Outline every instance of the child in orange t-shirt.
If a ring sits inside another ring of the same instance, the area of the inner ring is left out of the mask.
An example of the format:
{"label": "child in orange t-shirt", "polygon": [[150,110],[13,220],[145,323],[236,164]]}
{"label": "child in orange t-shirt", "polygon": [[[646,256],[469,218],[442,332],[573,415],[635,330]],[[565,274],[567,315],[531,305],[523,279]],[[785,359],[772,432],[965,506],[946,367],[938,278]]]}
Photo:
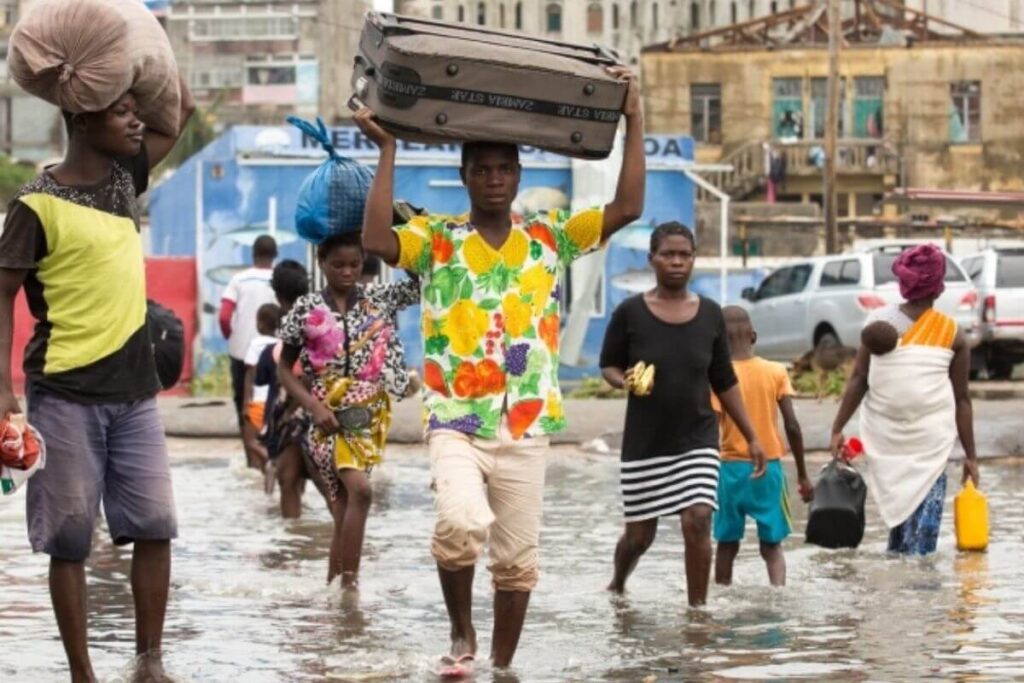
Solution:
{"label": "child in orange t-shirt", "polygon": [[773,586],[785,585],[785,561],[781,545],[792,529],[785,473],[779,460],[787,450],[776,425],[780,411],[797,468],[800,494],[806,503],[814,494],[805,467],[802,433],[790,399],[793,393],[786,367],[757,357],[753,352],[757,336],[746,310],[732,305],[723,310],[734,369],[748,415],[765,453],[767,461],[765,474],[757,479],[752,477],[754,467],[747,450],[747,443],[732,420],[714,403],[721,425],[721,464],[718,493],[719,508],[715,515],[714,533],[717,544],[715,571],[716,584],[731,584],[733,564],[745,531],[746,516],[756,520],[761,554],[766,563],[770,582]]}

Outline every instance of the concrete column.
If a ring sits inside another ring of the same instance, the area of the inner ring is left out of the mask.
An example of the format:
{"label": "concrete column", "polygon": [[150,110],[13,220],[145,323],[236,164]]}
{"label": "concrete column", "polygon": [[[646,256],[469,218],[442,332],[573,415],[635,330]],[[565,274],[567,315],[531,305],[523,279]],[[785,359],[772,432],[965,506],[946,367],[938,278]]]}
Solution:
{"label": "concrete column", "polygon": [[586,12],[591,0],[583,0],[567,1],[563,0],[561,4],[562,8],[562,39],[569,42],[580,43],[587,42],[588,38],[586,27]]}

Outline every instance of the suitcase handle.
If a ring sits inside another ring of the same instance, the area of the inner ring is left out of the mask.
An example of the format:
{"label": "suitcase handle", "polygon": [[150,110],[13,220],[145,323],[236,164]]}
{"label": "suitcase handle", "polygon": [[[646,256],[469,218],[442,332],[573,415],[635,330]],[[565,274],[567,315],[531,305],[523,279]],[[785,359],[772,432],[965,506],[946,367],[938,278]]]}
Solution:
{"label": "suitcase handle", "polygon": [[[617,54],[613,51],[596,43],[589,46],[517,34],[509,32],[477,27],[472,27],[474,33],[515,38],[548,45],[555,47],[568,48],[575,51],[588,51],[593,53],[593,59],[598,62],[613,65],[620,63]],[[460,28],[443,22],[382,12],[368,12],[368,20],[375,20],[380,29],[403,29],[401,22],[443,28]],[[501,45],[501,43],[480,40],[489,44]],[[552,54],[564,54],[557,52],[552,52]]]}

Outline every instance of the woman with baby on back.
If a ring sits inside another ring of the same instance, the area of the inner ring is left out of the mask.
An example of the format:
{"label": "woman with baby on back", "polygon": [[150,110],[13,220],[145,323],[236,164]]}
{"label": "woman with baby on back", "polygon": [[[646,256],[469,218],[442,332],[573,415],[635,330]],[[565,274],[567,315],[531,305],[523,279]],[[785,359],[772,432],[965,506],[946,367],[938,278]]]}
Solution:
{"label": "woman with baby on back", "polygon": [[[279,335],[285,344],[278,365],[278,376],[285,389],[312,417],[307,437],[308,449],[327,490],[334,523],[327,582],[341,574],[343,588],[356,588],[365,527],[371,500],[369,473],[381,460],[391,416],[390,395],[401,399],[410,392],[410,378],[394,322],[398,311],[419,301],[419,283],[411,279],[385,284],[362,284],[364,257],[359,232],[328,236],[318,247],[317,258],[327,284],[323,290],[300,297],[281,324]],[[310,389],[290,370],[297,358],[311,384]]]}
{"label": "woman with baby on back", "polygon": [[927,243],[904,251],[892,265],[904,302],[875,310],[867,319],[854,368],[832,429],[832,453],[838,457],[844,442],[843,429],[859,406],[861,410],[861,435],[868,464],[866,479],[890,533],[888,551],[901,554],[929,554],[936,549],[946,485],[945,469],[958,436],[964,449],[963,482],[978,482],[971,399],[969,393],[970,347],[955,321],[934,307],[943,290],[948,257],[936,246]]}

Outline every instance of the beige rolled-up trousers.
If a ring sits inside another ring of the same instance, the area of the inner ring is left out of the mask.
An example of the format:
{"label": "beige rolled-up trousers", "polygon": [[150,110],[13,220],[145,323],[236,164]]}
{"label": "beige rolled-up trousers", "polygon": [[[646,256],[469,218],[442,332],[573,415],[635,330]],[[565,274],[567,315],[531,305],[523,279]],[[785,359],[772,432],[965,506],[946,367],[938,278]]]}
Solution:
{"label": "beige rolled-up trousers", "polygon": [[495,589],[506,591],[532,591],[538,580],[538,547],[543,504],[543,491],[545,475],[545,455],[550,443],[547,437],[513,440],[503,420],[497,439],[482,439],[452,430],[434,430],[429,433],[428,440],[435,508],[437,516],[432,542],[432,554],[441,568],[451,571],[474,565],[483,552],[484,544],[489,540],[490,570]]}

